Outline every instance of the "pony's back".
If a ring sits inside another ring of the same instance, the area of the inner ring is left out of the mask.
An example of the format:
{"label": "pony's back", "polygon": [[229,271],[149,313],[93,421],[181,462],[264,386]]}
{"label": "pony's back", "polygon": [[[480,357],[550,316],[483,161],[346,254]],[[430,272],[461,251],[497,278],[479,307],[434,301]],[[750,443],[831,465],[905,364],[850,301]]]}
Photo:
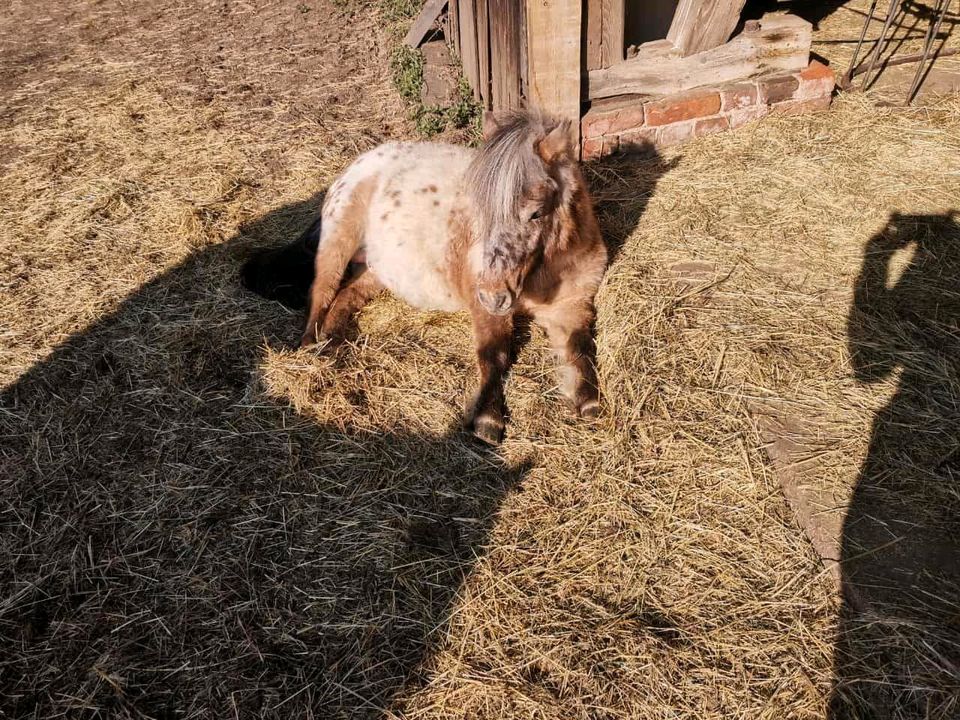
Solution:
{"label": "pony's back", "polygon": [[436,143],[387,143],[359,156],[332,186],[323,209],[323,230],[320,241],[320,248],[331,242],[342,243],[365,256],[367,268],[393,293],[419,309],[454,311],[464,307],[449,279],[447,270],[450,216],[458,200],[464,175],[475,153],[465,147]]}

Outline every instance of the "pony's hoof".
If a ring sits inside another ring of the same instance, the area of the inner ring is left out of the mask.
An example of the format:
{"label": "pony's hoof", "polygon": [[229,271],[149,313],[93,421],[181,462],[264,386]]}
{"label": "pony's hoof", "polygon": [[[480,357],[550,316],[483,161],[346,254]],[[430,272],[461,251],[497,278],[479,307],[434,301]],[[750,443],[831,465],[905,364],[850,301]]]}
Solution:
{"label": "pony's hoof", "polygon": [[308,333],[300,339],[300,347],[305,348],[317,346],[325,350],[326,349],[332,347],[336,344],[332,338],[324,333]]}
{"label": "pony's hoof", "polygon": [[465,429],[476,438],[487,445],[495,446],[500,444],[504,436],[505,426],[501,420],[489,415],[482,415],[469,420],[465,424]]}
{"label": "pony's hoof", "polygon": [[578,411],[579,416],[586,420],[596,420],[599,416],[601,411],[601,407],[598,400],[590,400],[579,406]]}

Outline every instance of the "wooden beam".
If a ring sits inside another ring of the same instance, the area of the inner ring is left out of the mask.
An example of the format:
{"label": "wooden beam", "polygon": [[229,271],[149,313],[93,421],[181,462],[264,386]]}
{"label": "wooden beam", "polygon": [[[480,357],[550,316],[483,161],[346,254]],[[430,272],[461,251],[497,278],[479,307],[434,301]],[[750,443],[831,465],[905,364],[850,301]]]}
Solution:
{"label": "wooden beam", "polygon": [[721,45],[727,41],[738,23],[745,0],[680,0],[670,28],[667,37],[683,57],[710,50]]}
{"label": "wooden beam", "polygon": [[444,7],[447,3],[447,0],[427,0],[423,7],[411,26],[404,40],[405,44],[413,48],[417,48],[423,41],[427,34],[434,25]]}
{"label": "wooden beam", "polygon": [[529,99],[533,105],[560,117],[570,119],[574,128],[579,128],[581,104],[581,0],[526,0],[527,44],[527,57],[529,80]]}
{"label": "wooden beam", "polygon": [[802,70],[808,66],[812,31],[811,24],[795,16],[767,14],[758,22],[749,23],[744,32],[725,44],[694,56],[680,57],[670,45],[661,41],[644,44],[635,57],[605,69],[590,71],[585,91],[590,100],[624,94],[667,95],[706,85],[713,85],[749,77],[764,71],[776,69],[787,71]]}
{"label": "wooden beam", "polygon": [[521,67],[521,14],[522,6],[514,0],[488,0],[490,23],[491,87],[492,110],[517,109],[520,105]]}
{"label": "wooden beam", "polygon": [[625,0],[602,0],[602,29],[601,66],[605,68],[623,61],[625,52],[625,23],[626,19]]}

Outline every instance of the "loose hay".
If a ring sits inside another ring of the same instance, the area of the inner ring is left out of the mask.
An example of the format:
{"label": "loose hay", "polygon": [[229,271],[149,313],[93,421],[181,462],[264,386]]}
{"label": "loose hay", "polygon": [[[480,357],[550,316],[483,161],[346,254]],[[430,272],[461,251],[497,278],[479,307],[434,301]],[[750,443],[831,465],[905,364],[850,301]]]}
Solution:
{"label": "loose hay", "polygon": [[[375,301],[360,318],[360,340],[330,356],[291,350],[301,318],[240,291],[235,274],[248,250],[292,238],[314,210],[315,196],[359,149],[410,130],[388,85],[374,9],[275,1],[259,7],[169,2],[146,10],[105,3],[48,9],[49,21],[20,3],[1,21],[11,94],[1,122],[0,259],[4,396],[0,477],[0,709],[17,717],[354,717],[733,718],[822,718],[831,685],[837,602],[829,578],[781,496],[746,408],[751,400],[775,397],[824,427],[819,462],[825,482],[850,487],[864,459],[872,419],[893,393],[897,379],[866,387],[851,378],[845,325],[864,245],[893,211],[943,213],[960,199],[960,106],[955,99],[909,112],[877,109],[858,96],[843,96],[826,115],[769,120],[678,149],[662,159],[591,168],[605,231],[619,250],[599,299],[599,358],[608,413],[590,428],[565,415],[538,335],[522,354],[507,391],[514,418],[501,453],[484,453],[452,433],[472,370],[470,331],[465,318],[413,313],[390,297]],[[950,717],[949,687],[930,688],[918,677],[916,697],[933,699],[931,717]],[[924,653],[904,630],[869,639],[894,652]],[[688,261],[716,267],[696,284],[669,269]],[[52,54],[42,67],[26,49]]]}

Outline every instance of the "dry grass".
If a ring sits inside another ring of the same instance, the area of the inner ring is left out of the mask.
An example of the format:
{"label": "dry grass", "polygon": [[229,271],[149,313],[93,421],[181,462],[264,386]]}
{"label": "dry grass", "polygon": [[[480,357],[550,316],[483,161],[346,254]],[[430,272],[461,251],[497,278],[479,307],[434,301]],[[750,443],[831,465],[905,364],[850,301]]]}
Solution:
{"label": "dry grass", "polygon": [[[329,357],[290,349],[301,318],[244,293],[235,282],[239,263],[251,248],[283,242],[303,227],[318,194],[355,153],[385,138],[411,133],[384,71],[387,48],[374,10],[362,4],[272,1],[261,6],[167,2],[145,11],[106,1],[37,12],[18,3],[0,26],[10,99],[0,118],[0,291],[4,401],[0,424],[0,711],[11,717],[137,717],[800,718],[822,718],[834,678],[834,632],[839,607],[829,577],[786,506],[746,409],[751,400],[776,397],[824,428],[819,462],[825,481],[849,491],[867,454],[871,423],[896,390],[896,378],[867,386],[852,378],[846,324],[865,244],[895,210],[938,214],[959,204],[960,104],[950,99],[918,111],[880,110],[854,95],[815,117],[773,119],[681,148],[660,160],[590,169],[607,235],[625,240],[599,297],[599,358],[608,413],[594,429],[564,415],[537,335],[521,357],[507,392],[514,419],[499,453],[483,452],[451,431],[471,379],[472,345],[465,317],[415,313],[391,298],[378,299],[361,315],[361,340]],[[921,636],[902,627],[866,641],[916,655],[936,671],[917,679],[912,700],[927,701],[931,717],[951,717],[948,647],[912,647]],[[716,268],[690,283],[669,269],[690,260]],[[859,672],[880,684],[903,682],[895,671],[866,664]]]}

